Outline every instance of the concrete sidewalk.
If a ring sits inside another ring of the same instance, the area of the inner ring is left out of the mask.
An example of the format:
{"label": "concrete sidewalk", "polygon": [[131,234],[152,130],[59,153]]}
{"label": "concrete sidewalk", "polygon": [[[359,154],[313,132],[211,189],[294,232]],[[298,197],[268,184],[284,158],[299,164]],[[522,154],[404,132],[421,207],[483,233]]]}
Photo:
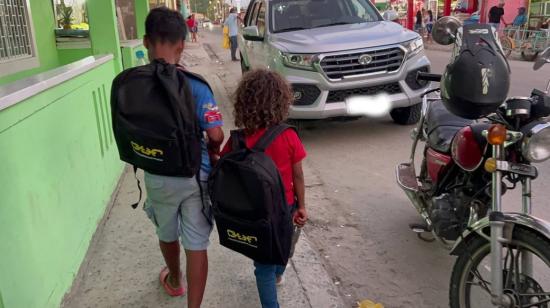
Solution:
{"label": "concrete sidewalk", "polygon": [[[121,179],[103,220],[99,225],[89,250],[71,290],[66,296],[62,307],[186,307],[186,298],[171,298],[165,294],[158,281],[158,275],[163,263],[154,228],[141,209],[133,210],[130,206],[138,197],[137,185],[132,173],[128,167]],[[230,308],[260,307],[254,278],[252,261],[219,245],[215,229],[211,236],[212,243],[209,250],[209,274],[203,307]],[[287,267],[285,284],[279,288],[279,300],[282,307],[345,307],[317,252],[311,246],[303,232],[297,245],[295,255]],[[217,63],[197,44],[189,44],[185,51],[183,63],[191,70],[201,74],[209,80],[222,110],[228,129],[232,122],[228,96],[221,81],[216,75]],[[181,269],[185,268],[183,255]]]}

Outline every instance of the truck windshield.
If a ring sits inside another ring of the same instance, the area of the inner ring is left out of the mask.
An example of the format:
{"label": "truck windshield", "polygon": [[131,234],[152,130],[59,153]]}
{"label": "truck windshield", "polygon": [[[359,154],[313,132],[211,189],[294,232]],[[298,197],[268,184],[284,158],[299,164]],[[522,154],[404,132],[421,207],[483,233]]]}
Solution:
{"label": "truck windshield", "polygon": [[269,1],[271,18],[270,26],[273,33],[285,32],[315,28],[337,25],[381,21],[382,19],[380,15],[369,0],[276,0]]}

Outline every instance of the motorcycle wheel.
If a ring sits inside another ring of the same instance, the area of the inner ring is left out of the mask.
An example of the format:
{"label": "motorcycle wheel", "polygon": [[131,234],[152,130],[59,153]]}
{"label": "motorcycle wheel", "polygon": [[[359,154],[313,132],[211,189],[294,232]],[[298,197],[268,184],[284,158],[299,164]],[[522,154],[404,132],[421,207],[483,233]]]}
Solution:
{"label": "motorcycle wheel", "polygon": [[509,58],[513,51],[515,47],[514,41],[510,38],[506,36],[502,36],[500,37],[501,45],[504,53],[504,57]]}
{"label": "motorcycle wheel", "polygon": [[[550,307],[550,286],[547,278],[550,273],[550,240],[530,230],[517,227],[513,230],[512,242],[503,247],[503,277],[505,294],[515,302],[508,307],[533,307],[546,308]],[[479,235],[469,239],[465,244],[466,249],[458,258],[453,269],[449,296],[451,308],[470,308],[493,307],[490,301],[490,242]],[[527,251],[532,254],[533,264],[533,272],[539,277],[547,277],[539,280],[519,272],[519,267],[514,265],[521,264],[519,251]],[[481,292],[480,296],[471,292],[474,286]],[[540,269],[544,269],[544,273],[540,275]],[[544,287],[540,285],[544,282]]]}
{"label": "motorcycle wheel", "polygon": [[422,104],[419,103],[408,107],[403,107],[394,109],[390,111],[390,115],[395,123],[402,125],[409,125],[414,124],[418,122],[421,116]]}

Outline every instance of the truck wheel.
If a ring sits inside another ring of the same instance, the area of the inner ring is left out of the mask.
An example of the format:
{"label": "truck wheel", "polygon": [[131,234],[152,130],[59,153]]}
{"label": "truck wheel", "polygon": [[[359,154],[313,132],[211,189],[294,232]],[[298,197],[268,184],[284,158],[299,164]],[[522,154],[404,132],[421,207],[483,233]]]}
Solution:
{"label": "truck wheel", "polygon": [[402,125],[409,125],[414,124],[418,122],[420,118],[422,105],[420,103],[415,105],[407,107],[403,107],[394,109],[390,112],[390,116],[391,116],[395,123]]}
{"label": "truck wheel", "polygon": [[242,54],[240,54],[240,61],[242,74],[243,74],[249,71],[249,68],[245,65]]}
{"label": "truck wheel", "polygon": [[304,122],[296,119],[287,119],[286,122],[287,124],[295,127],[299,132],[303,130],[304,128]]}

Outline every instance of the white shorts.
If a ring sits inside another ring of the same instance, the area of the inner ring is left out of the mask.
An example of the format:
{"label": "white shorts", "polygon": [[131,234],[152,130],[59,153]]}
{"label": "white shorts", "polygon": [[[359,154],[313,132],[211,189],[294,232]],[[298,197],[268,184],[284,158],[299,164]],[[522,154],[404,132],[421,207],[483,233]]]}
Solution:
{"label": "white shorts", "polygon": [[213,228],[212,221],[213,223],[206,183],[201,183],[203,193],[203,197],[201,200],[201,190],[195,178],[175,177],[163,176],[150,174],[145,172],[145,185],[147,193],[147,198],[143,208],[147,215],[156,227],[156,230],[159,240],[167,243],[176,241],[180,239],[182,244],[185,249],[195,251],[206,250],[209,244],[209,237]]}

